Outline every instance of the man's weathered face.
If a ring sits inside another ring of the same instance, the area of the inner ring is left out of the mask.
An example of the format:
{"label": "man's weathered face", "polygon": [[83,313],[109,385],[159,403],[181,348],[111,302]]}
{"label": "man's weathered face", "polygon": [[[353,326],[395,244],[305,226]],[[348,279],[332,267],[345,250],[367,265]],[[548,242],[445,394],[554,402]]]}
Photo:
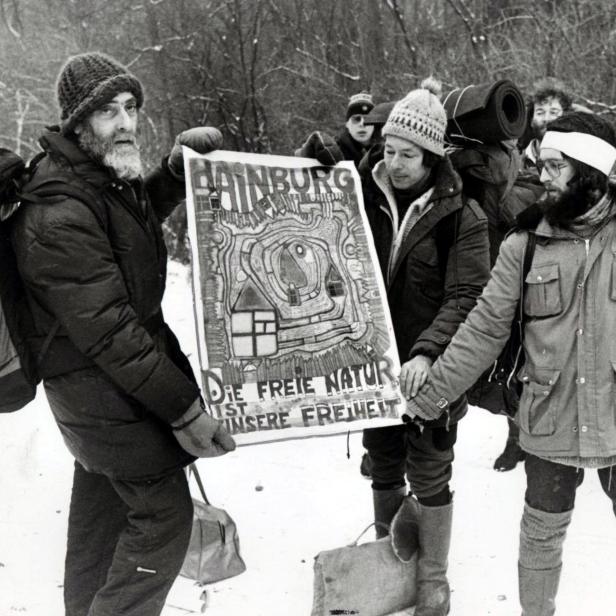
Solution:
{"label": "man's weathered face", "polygon": [[430,173],[430,169],[423,164],[424,150],[412,142],[397,136],[387,135],[385,139],[384,154],[384,160],[388,174],[394,187],[401,190],[409,189],[420,184],[426,177]]}
{"label": "man's weathered face", "polygon": [[141,175],[142,167],[136,135],[138,116],[137,102],[133,94],[125,91],[117,95],[110,101],[97,109],[81,124],[75,128],[80,146],[96,160],[113,169],[120,178],[133,179]]}
{"label": "man's weathered face", "polygon": [[563,108],[560,100],[556,97],[551,97],[535,102],[533,114],[531,121],[531,127],[536,138],[541,139],[546,131],[547,123],[559,117],[563,114]]}
{"label": "man's weathered face", "polygon": [[366,126],[364,123],[364,114],[353,114],[347,121],[345,125],[347,128],[352,138],[361,144],[366,145],[369,143],[374,131],[374,125]]}

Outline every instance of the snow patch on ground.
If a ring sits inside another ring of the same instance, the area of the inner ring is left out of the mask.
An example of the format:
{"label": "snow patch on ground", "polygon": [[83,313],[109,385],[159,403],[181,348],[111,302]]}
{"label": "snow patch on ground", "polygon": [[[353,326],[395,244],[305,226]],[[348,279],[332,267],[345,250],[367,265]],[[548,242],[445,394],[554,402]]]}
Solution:
{"label": "snow patch on ground", "polygon": [[[283,616],[309,615],[312,602],[313,557],[320,551],[351,543],[372,519],[370,483],[358,474],[362,450],[360,433],[350,435],[350,460],[346,455],[346,436],[340,436],[244,447],[220,459],[200,460],[199,466],[211,503],[226,509],[238,525],[242,554],[249,570],[242,575],[207,587],[207,613],[211,616]],[[0,615],[61,616],[63,563],[73,462],[53,421],[42,390],[35,401],[24,410],[0,418]],[[453,484],[455,492],[454,526],[450,562],[452,613],[456,616],[513,616],[519,613],[516,566],[519,526],[524,490],[523,466],[509,473],[496,473],[491,466],[506,439],[506,421],[479,409],[472,409],[459,428]],[[602,491],[595,472],[590,471],[578,492],[576,508],[565,546],[564,567],[557,603],[557,616],[612,614],[616,598],[613,576],[616,560],[616,526],[610,503]],[[170,262],[169,284],[164,313],[196,366],[192,303],[186,268]],[[163,616],[202,613],[201,588],[180,577],[170,593]]]}

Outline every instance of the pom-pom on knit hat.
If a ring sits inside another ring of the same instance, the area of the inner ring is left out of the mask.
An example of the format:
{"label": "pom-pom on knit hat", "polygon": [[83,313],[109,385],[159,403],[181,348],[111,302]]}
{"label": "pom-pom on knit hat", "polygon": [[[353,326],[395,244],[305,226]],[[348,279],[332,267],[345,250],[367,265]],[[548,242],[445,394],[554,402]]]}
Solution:
{"label": "pom-pom on knit hat", "polygon": [[359,92],[361,93],[355,94],[350,97],[346,113],[346,117],[347,121],[351,116],[358,114],[364,115],[368,113],[373,109],[374,105],[372,97],[369,93],[365,92]]}
{"label": "pom-pom on knit hat", "polygon": [[68,59],[61,71],[57,81],[57,93],[61,116],[62,131],[65,135],[72,132],[73,128],[97,108],[113,99],[116,95],[122,92],[130,92],[136,97],[138,109],[142,106],[144,98],[142,86],[138,79],[123,66],[109,56],[96,52],[92,52],[74,56]]}
{"label": "pom-pom on knit hat", "polygon": [[383,136],[390,135],[397,136],[412,142],[418,146],[440,156],[444,155],[444,140],[447,123],[446,111],[440,101],[440,96],[442,92],[440,83],[431,77],[421,82],[421,87],[408,93],[403,99],[397,102],[382,130]]}

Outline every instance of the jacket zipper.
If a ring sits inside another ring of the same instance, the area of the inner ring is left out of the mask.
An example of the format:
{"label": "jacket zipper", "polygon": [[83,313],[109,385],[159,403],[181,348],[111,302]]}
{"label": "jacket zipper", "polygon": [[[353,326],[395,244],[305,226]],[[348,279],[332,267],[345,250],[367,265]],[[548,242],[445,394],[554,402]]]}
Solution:
{"label": "jacket zipper", "polygon": [[[140,201],[134,188],[130,183],[120,179],[113,184],[120,200],[123,206],[142,228],[145,232],[146,237],[149,242],[153,243],[157,259],[160,260],[160,247],[155,234],[151,235],[151,225],[147,220],[152,217],[146,218],[145,211],[147,203]],[[129,190],[133,201],[138,211],[135,211],[135,209],[124,194],[124,190]]]}

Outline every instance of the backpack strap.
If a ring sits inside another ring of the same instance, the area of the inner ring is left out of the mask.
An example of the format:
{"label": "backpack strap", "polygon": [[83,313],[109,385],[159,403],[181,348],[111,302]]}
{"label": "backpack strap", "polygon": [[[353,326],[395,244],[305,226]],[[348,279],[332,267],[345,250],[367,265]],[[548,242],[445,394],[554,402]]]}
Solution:
{"label": "backpack strap", "polygon": [[506,386],[509,387],[518,369],[518,365],[523,352],[524,322],[525,324],[524,311],[524,295],[526,278],[530,270],[534,256],[537,238],[535,233],[529,229],[528,234],[527,244],[524,251],[522,269],[519,283],[520,285],[520,296],[517,307],[515,320],[512,326],[509,346],[515,349],[515,357],[506,380]]}
{"label": "backpack strap", "polygon": [[18,193],[20,200],[38,204],[51,205],[58,202],[67,197],[73,198],[88,207],[106,234],[108,231],[109,225],[107,209],[104,200],[95,188],[84,181],[77,181],[75,176],[65,176],[60,175],[47,178],[40,183],[34,186],[27,192]]}
{"label": "backpack strap", "polygon": [[447,266],[450,248],[456,243],[457,239],[459,224],[459,209],[440,219],[437,224],[435,237],[439,267],[443,276]]}
{"label": "backpack strap", "polygon": [[[47,178],[40,183],[32,187],[29,192],[16,192],[19,201],[45,205],[52,205],[67,197],[74,199],[90,209],[100,226],[107,235],[109,226],[107,208],[101,195],[97,193],[95,189],[84,181],[76,181],[74,176],[69,177],[60,175]],[[37,367],[41,365],[49,349],[61,326],[60,321],[56,320],[45,338],[36,358]],[[42,152],[32,161],[28,169],[32,171],[46,154]]]}

